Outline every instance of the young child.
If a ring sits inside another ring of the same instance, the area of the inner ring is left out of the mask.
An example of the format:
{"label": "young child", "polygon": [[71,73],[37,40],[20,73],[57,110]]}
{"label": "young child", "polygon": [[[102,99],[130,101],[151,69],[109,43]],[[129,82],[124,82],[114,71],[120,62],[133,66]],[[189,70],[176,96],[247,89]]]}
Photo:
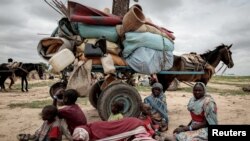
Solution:
{"label": "young child", "polygon": [[113,103],[112,106],[111,112],[112,112],[110,116],[109,117],[108,121],[117,120],[124,118],[123,117],[122,111],[124,110],[124,103],[120,101],[117,101]]}
{"label": "young child", "polygon": [[[63,94],[63,104],[65,105],[63,108],[59,109],[58,114],[59,118],[64,118],[68,126],[68,128],[71,134],[72,134],[75,128],[76,127],[78,126],[87,124],[87,120],[84,113],[81,109],[76,103],[77,99],[79,95],[77,91],[73,89],[67,89]],[[53,104],[56,106],[57,97],[56,99],[55,97]]]}
{"label": "young child", "polygon": [[62,121],[57,117],[58,113],[58,111],[56,107],[52,105],[46,105],[42,110],[41,116],[43,121],[44,121],[41,127],[36,131],[34,135],[26,134],[20,134],[18,135],[18,139],[21,141],[35,140],[42,141],[48,140],[51,141],[60,141],[62,140],[62,136],[63,134],[69,139],[67,140],[72,140],[71,136],[70,136],[69,132],[65,126],[67,124],[63,124],[63,121]]}
{"label": "young child", "polygon": [[138,118],[142,120],[144,123],[147,129],[148,133],[152,136],[154,136],[157,130],[157,127],[156,130],[153,124],[151,117],[151,108],[149,104],[142,103],[140,108],[141,110],[141,112]]}

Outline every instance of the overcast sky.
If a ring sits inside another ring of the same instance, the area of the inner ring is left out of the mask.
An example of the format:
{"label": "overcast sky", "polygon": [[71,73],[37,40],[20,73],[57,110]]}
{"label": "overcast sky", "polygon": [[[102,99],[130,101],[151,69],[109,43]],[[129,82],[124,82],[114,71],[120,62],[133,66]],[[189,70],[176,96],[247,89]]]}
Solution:
{"label": "overcast sky", "polygon": [[[144,15],[152,20],[156,24],[164,27],[174,32],[176,37],[174,54],[178,55],[191,52],[203,53],[214,48],[222,43],[227,44],[233,44],[232,50],[233,54],[233,58],[235,65],[233,69],[227,69],[226,74],[245,75],[250,75],[250,7],[250,0],[139,0],[138,4],[142,5]],[[58,14],[42,0],[1,0],[0,11],[0,63],[5,63],[10,56],[16,61],[29,62],[45,62],[38,54],[36,49],[39,41],[50,35],[38,35],[41,34],[51,34],[56,27],[58,22],[62,16]],[[101,10],[107,7],[112,9],[112,0],[74,0],[85,5]],[[130,5],[135,3],[131,0]],[[65,3],[66,0],[61,0]]]}

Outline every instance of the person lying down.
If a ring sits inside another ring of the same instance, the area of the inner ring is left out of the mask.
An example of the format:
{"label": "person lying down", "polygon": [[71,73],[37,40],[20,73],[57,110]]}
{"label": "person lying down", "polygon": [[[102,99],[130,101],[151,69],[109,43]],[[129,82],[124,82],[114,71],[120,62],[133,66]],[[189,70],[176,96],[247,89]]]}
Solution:
{"label": "person lying down", "polygon": [[74,141],[116,141],[131,140],[135,140],[133,141],[144,139],[142,140],[149,141],[155,141],[148,132],[147,128],[141,120],[133,117],[127,117],[122,119],[113,121],[99,121],[87,124],[88,125],[83,125],[76,127],[74,131],[72,136]]}

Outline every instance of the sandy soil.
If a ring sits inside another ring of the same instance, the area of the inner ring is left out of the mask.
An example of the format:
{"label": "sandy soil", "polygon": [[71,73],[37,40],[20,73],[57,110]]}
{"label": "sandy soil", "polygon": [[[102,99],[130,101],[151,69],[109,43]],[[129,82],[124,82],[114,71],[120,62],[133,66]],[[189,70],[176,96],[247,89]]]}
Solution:
{"label": "sandy soil", "polygon": [[[19,91],[0,92],[0,141],[16,141],[16,135],[19,133],[33,133],[41,125],[42,121],[39,116],[41,109],[23,108],[15,108],[11,109],[8,105],[12,103],[16,103],[29,102],[33,101],[51,99],[48,93],[49,87],[47,86],[43,87],[32,88],[28,93],[23,93]],[[231,95],[227,96],[222,96],[216,93],[211,94],[214,98],[218,106],[218,116],[219,124],[250,124],[250,95],[240,96],[235,96]],[[186,124],[190,121],[190,117],[186,107],[189,99],[192,95],[192,93],[182,92],[174,91],[176,92],[166,92],[169,112],[169,116],[170,120],[169,127],[167,134],[171,134],[176,127],[181,124]],[[81,102],[84,98],[80,98],[78,101],[81,107],[84,111],[87,117],[89,122],[98,121],[100,119],[96,110],[91,106],[89,102]],[[225,89],[239,89],[238,87],[234,87],[227,85],[209,84],[210,87],[213,87]],[[149,92],[139,92],[143,98],[150,94]]]}

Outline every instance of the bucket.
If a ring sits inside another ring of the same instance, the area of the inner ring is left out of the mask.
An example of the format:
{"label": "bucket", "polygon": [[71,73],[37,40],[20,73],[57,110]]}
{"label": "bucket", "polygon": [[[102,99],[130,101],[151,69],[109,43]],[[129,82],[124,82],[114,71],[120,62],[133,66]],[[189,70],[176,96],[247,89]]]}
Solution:
{"label": "bucket", "polygon": [[124,16],[123,18],[122,25],[124,33],[123,34],[126,32],[133,31],[137,30],[139,27],[145,23],[145,17],[141,10],[136,6],[133,6]]}
{"label": "bucket", "polygon": [[69,65],[75,60],[75,56],[74,55],[69,49],[66,48],[58,52],[52,57],[50,58],[49,63],[51,66],[52,64],[53,69],[55,72],[59,72],[61,71]]}

